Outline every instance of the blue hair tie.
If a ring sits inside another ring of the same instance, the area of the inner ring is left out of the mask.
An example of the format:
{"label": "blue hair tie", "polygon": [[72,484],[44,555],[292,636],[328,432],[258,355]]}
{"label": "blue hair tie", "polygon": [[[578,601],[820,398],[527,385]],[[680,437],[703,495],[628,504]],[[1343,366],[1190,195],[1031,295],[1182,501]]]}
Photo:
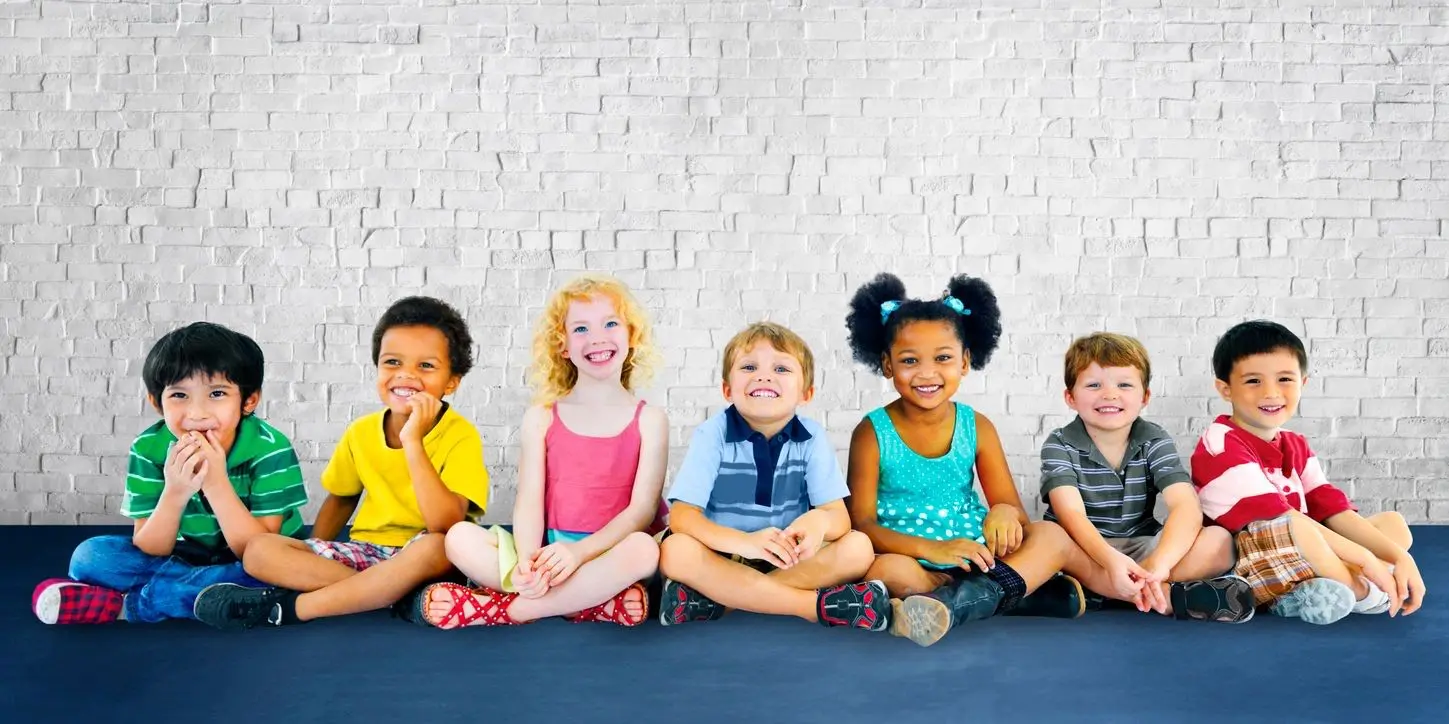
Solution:
{"label": "blue hair tie", "polygon": [[891,301],[882,302],[880,306],[881,320],[882,324],[886,323],[890,315],[900,307],[902,302],[898,300],[889,300]]}
{"label": "blue hair tie", "polygon": [[958,313],[964,316],[970,316],[971,310],[965,307],[963,302],[953,296],[947,295],[940,301],[944,304]]}

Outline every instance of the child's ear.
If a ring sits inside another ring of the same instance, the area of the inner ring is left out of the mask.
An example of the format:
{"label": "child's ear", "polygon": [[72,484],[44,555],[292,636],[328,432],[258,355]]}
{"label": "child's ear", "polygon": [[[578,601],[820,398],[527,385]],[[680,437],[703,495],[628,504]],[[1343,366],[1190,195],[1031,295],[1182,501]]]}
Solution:
{"label": "child's ear", "polygon": [[155,396],[148,393],[146,396],[148,402],[158,413],[162,413],[162,408]]}
{"label": "child's ear", "polygon": [[721,382],[721,392],[726,401],[732,401],[731,387],[728,381]]}
{"label": "child's ear", "polygon": [[454,393],[460,384],[461,380],[460,376],[455,374],[450,377],[448,382],[445,386],[443,393],[446,396]]}
{"label": "child's ear", "polygon": [[893,369],[891,361],[887,353],[882,353],[881,362],[881,367],[882,373],[885,378],[890,379],[894,377]]}
{"label": "child's ear", "polygon": [[1144,386],[1144,391],[1143,404],[1144,408],[1150,401],[1151,397],[1151,390]]}
{"label": "child's ear", "polygon": [[1219,379],[1215,379],[1214,382],[1216,389],[1221,398],[1225,401],[1231,402],[1230,395],[1231,387],[1229,383]]}
{"label": "child's ear", "polygon": [[1063,394],[1063,398],[1066,405],[1071,409],[1075,409],[1075,402],[1070,388],[1065,388]]}
{"label": "child's ear", "polygon": [[255,391],[244,400],[241,410],[244,417],[253,413],[259,404],[260,400],[260,391]]}
{"label": "child's ear", "polygon": [[804,390],[802,395],[801,404],[809,403],[813,397],[815,389],[813,385],[811,385]]}

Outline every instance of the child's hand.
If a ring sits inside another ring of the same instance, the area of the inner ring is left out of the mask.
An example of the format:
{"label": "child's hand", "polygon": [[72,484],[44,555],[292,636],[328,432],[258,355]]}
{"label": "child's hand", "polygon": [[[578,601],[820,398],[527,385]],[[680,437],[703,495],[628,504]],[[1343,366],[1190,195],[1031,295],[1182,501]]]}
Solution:
{"label": "child's hand", "polygon": [[522,597],[535,599],[541,597],[547,593],[549,589],[547,577],[538,572],[533,568],[531,559],[535,556],[521,557],[511,577],[515,589]]}
{"label": "child's hand", "polygon": [[209,430],[204,433],[192,433],[208,468],[208,472],[202,481],[203,490],[212,490],[222,486],[229,489],[231,485],[227,472],[226,453],[221,444],[219,435],[213,430]]}
{"label": "child's hand", "polygon": [[747,558],[766,561],[780,569],[786,569],[798,562],[799,558],[795,552],[796,543],[777,528],[771,527],[748,534],[745,549],[739,553]]}
{"label": "child's hand", "polygon": [[568,579],[577,569],[580,563],[577,553],[572,545],[560,542],[547,545],[533,554],[533,569],[538,575],[547,579],[550,588],[558,586]]}
{"label": "child's hand", "polygon": [[968,571],[973,563],[982,573],[994,567],[996,561],[990,550],[984,545],[970,539],[963,538],[936,542],[929,550],[925,560],[941,565],[957,566]]}
{"label": "child's hand", "polygon": [[163,470],[166,491],[189,498],[201,489],[205,477],[209,472],[209,466],[196,439],[188,435],[172,443],[169,448]]}
{"label": "child's hand", "polygon": [[1148,555],[1139,565],[1147,574],[1141,587],[1137,601],[1139,610],[1145,611],[1150,609],[1160,614],[1166,614],[1169,606],[1169,601],[1163,594],[1160,584],[1170,581],[1171,568],[1157,561],[1153,556]]}
{"label": "child's hand", "polygon": [[1426,591],[1425,584],[1414,559],[1406,552],[1395,565],[1393,576],[1397,586],[1396,591],[1390,591],[1391,603],[1391,609],[1396,602],[1403,602],[1406,598],[1408,603],[1403,603],[1400,613],[1407,615],[1412,614],[1419,609]]}
{"label": "child's hand", "polygon": [[423,391],[417,391],[408,401],[410,412],[407,420],[399,434],[401,442],[419,444],[436,419],[442,403],[439,399]]}
{"label": "child's hand", "polygon": [[1148,610],[1142,592],[1145,583],[1149,577],[1149,573],[1145,570],[1130,557],[1120,551],[1112,550],[1112,556],[1103,564],[1108,574],[1112,597],[1121,600],[1135,602],[1140,611]]}
{"label": "child's hand", "polygon": [[802,561],[814,555],[823,546],[825,533],[824,527],[816,522],[819,518],[811,519],[807,514],[798,518],[787,527],[782,533],[783,537],[793,545],[793,550],[797,561]]}
{"label": "child's hand", "polygon": [[1008,555],[1020,547],[1024,536],[1024,530],[1020,521],[1019,510],[1013,505],[1002,503],[993,506],[985,517],[982,528],[986,546],[996,558]]}

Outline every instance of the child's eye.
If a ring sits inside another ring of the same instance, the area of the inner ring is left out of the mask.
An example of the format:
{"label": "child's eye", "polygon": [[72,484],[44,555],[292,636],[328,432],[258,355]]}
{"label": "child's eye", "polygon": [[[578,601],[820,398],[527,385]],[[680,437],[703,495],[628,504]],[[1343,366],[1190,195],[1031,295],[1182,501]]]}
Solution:
{"label": "child's eye", "polygon": [[382,362],[383,365],[394,366],[400,364],[399,360],[393,359],[387,359]]}
{"label": "child's eye", "polygon": [[754,372],[757,368],[756,364],[750,363],[745,364],[741,365],[740,369],[744,371],[750,372]]}
{"label": "child's eye", "polygon": [[428,362],[424,362],[420,364],[420,366],[427,369],[431,369],[435,367],[434,363]]}
{"label": "child's eye", "polygon": [[173,399],[185,399],[186,396],[184,392],[174,391],[168,394],[168,398]]}
{"label": "child's eye", "polygon": [[1100,388],[1100,384],[1095,382],[1090,382],[1085,385],[1086,389],[1093,390]]}
{"label": "child's eye", "polygon": [[581,334],[587,332],[587,327],[582,325],[574,328],[572,331],[575,334]]}
{"label": "child's eye", "polygon": [[611,320],[611,321],[605,323],[605,328],[613,328],[619,326],[619,322]]}
{"label": "child's eye", "polygon": [[775,372],[778,374],[788,374],[791,370],[787,367],[782,365],[775,366]]}
{"label": "child's eye", "polygon": [[216,399],[223,398],[227,396],[227,392],[224,390],[213,390],[211,394],[212,399]]}
{"label": "child's eye", "polygon": [[1123,383],[1119,383],[1119,387],[1123,389],[1131,389],[1135,386],[1133,383],[1125,382]]}
{"label": "child's eye", "polygon": [[935,358],[938,363],[947,363],[952,359],[952,355],[940,355]]}
{"label": "child's eye", "polygon": [[906,357],[901,359],[901,363],[905,365],[913,365],[917,362],[917,358],[913,357]]}

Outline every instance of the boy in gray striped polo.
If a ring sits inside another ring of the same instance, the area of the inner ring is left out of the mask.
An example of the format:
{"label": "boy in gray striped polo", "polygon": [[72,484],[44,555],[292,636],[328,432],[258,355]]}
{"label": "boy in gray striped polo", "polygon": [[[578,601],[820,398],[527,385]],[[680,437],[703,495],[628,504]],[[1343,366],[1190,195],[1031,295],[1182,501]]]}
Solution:
{"label": "boy in gray striped polo", "polygon": [[[1251,586],[1239,576],[1221,575],[1232,567],[1234,556],[1231,536],[1219,526],[1202,526],[1202,511],[1189,475],[1184,469],[1168,432],[1139,416],[1150,397],[1150,363],[1144,346],[1135,338],[1111,333],[1097,333],[1075,340],[1065,355],[1065,402],[1079,415],[1069,424],[1052,432],[1042,447],[1042,499],[1049,505],[1045,518],[1060,523],[1077,545],[1063,568],[1098,596],[1131,603],[1140,611],[1154,611],[1180,619],[1240,623],[1251,619],[1254,610]],[[1159,493],[1169,509],[1165,526],[1153,516]]]}
{"label": "boy in gray striped polo", "polygon": [[733,405],[696,428],[685,459],[669,490],[670,528],[662,537],[660,571],[665,576],[660,615],[662,625],[717,619],[728,609],[794,616],[824,625],[883,631],[889,626],[889,599],[883,582],[860,580],[875,558],[868,537],[853,529],[843,499],[850,494],[824,426],[796,415],[797,407],[813,397],[813,356],[802,338],[779,324],[755,323],[736,335],[725,347],[722,392]]}
{"label": "boy in gray striped polo", "polygon": [[253,339],[219,325],[200,322],[167,333],[149,350],[142,372],[150,403],[163,417],[136,437],[130,451],[122,514],[135,520],[132,534],[93,537],[82,542],[73,553],[68,578],[43,581],[35,590],[32,603],[37,618],[48,624],[93,624],[113,621],[154,622],[172,618],[191,618],[195,596],[208,585],[225,582],[260,585],[244,571],[239,560],[249,540],[268,532],[294,536],[302,529],[301,509],[307,499],[297,457],[286,436],[253,414],[259,402],[264,368],[263,352]]}

